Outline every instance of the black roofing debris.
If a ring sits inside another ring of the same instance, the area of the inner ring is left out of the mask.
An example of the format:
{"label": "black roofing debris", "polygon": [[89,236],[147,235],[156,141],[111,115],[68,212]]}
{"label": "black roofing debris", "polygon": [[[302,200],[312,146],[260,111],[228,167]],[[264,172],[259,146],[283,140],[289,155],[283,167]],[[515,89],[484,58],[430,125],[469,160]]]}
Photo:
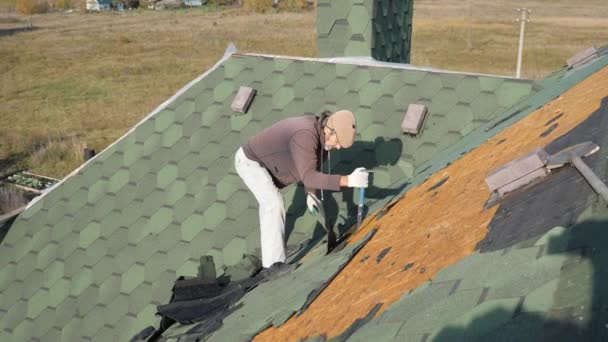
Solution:
{"label": "black roofing debris", "polygon": [[373,319],[377,312],[383,305],[383,303],[377,303],[368,313],[365,317],[359,318],[357,319],[341,334],[330,340],[333,342],[342,342],[346,341],[359,329]]}
{"label": "black roofing debris", "polygon": [[436,183],[427,190],[427,192],[431,192],[431,191],[435,190],[440,187],[448,181],[449,177],[450,176],[447,176],[445,177]]}
{"label": "black roofing debris", "polygon": [[564,115],[563,111],[562,113],[561,111],[559,114],[549,120],[545,123],[545,126],[548,126],[556,121]]}
{"label": "black roofing debris", "polygon": [[360,244],[355,248],[349,252],[349,259],[341,265],[335,273],[328,279],[317,288],[310,292],[304,305],[298,310],[297,315],[302,314],[318,296],[333,280],[352,259],[371,239],[375,234],[378,229],[374,228],[362,238]]}
{"label": "black roofing debris", "polygon": [[378,263],[388,254],[392,247],[388,247],[382,250],[376,258],[376,263]]}
{"label": "black roofing debris", "polygon": [[532,106],[528,104],[508,115],[496,121],[491,125],[485,129],[486,132],[491,130],[495,128],[505,122],[509,120],[523,112],[528,110]]}
{"label": "black roofing debris", "polygon": [[402,268],[402,272],[409,270],[412,266],[413,268],[414,263],[409,263]]}
{"label": "black roofing debris", "polygon": [[485,301],[488,295],[490,288],[488,287],[484,287],[480,296],[478,300],[477,305],[479,305]]}
{"label": "black roofing debris", "polygon": [[460,285],[462,281],[462,279],[457,279],[454,283],[448,295],[450,295],[454,294]]}
{"label": "black roofing debris", "polygon": [[[476,248],[483,252],[487,252],[502,249],[543,234],[555,226],[569,226],[574,224],[579,215],[595,201],[601,201],[600,197],[594,191],[580,173],[572,166],[553,170],[550,176],[546,177],[543,181],[532,186],[525,191],[515,193],[503,199],[488,228],[488,233],[484,239],[477,244]],[[595,154],[585,158],[585,163],[602,179],[608,179],[608,135],[604,132],[608,132],[608,96],[602,102],[600,108],[574,129],[550,143],[544,148],[549,154],[553,154],[567,147],[586,141],[594,141],[601,149]]]}
{"label": "black roofing debris", "polygon": [[131,339],[130,341],[133,342],[145,341],[155,333],[155,328],[151,326],[149,326],[145,328]]}
{"label": "black roofing debris", "polygon": [[384,207],[386,208],[383,208],[376,214],[375,219],[377,220],[381,218],[388,213],[389,209],[390,208]]}
{"label": "black roofing debris", "polygon": [[[394,197],[393,200],[381,209],[375,216],[376,220],[378,220],[388,213],[396,204],[400,202],[406,197],[407,193],[400,195],[395,201]],[[403,189],[404,189],[411,183],[407,182],[406,182],[399,187]]]}
{"label": "black roofing debris", "polygon": [[556,123],[555,123],[546,130],[540,134],[540,137],[545,137],[552,133],[558,126],[560,124]]}
{"label": "black roofing debris", "polygon": [[[175,323],[188,324],[199,321],[205,321],[196,326],[204,333],[200,336],[205,336],[220,327],[222,319],[231,313],[230,307],[249,291],[254,288],[260,283],[268,280],[266,275],[260,271],[261,263],[257,257],[249,255],[244,257],[240,263],[227,270],[225,274],[214,279],[215,267],[212,257],[206,256],[202,257],[199,269],[199,277],[178,277],[172,289],[172,295],[168,304],[157,306],[158,313],[162,318],[159,329],[154,332],[148,341],[156,341],[161,337],[163,332]],[[144,334],[145,330],[139,333],[136,337]]]}

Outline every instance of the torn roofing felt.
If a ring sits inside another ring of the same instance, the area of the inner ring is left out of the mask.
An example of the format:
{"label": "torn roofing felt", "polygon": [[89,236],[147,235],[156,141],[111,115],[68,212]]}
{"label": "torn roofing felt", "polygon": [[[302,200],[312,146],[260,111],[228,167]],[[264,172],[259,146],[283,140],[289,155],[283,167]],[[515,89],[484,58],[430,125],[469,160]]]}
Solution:
{"label": "torn roofing felt", "polygon": [[340,251],[326,255],[322,245],[310,253],[300,266],[289,274],[283,276],[268,282],[262,283],[246,294],[238,302],[234,304],[228,316],[224,317],[215,331],[207,328],[209,324],[205,321],[182,326],[177,326],[166,331],[163,335],[164,340],[171,341],[193,340],[197,338],[204,339],[208,341],[249,341],[259,332],[270,326],[280,326],[292,316],[304,311],[317,296],[363,246],[373,237],[373,229],[364,237]]}
{"label": "torn roofing felt", "polygon": [[[0,246],[1,287],[6,290],[0,298],[0,323],[3,335],[22,340],[33,338],[64,339],[124,340],[158,321],[154,315],[156,305],[167,302],[172,284],[179,275],[194,276],[202,255],[213,255],[219,275],[228,266],[236,264],[244,253],[258,253],[259,244],[258,217],[255,200],[233,170],[233,154],[241,143],[262,129],[285,117],[347,107],[356,114],[360,132],[353,148],[332,155],[331,171],[348,173],[358,166],[375,169],[373,185],[367,193],[370,198],[385,198],[391,194],[384,189],[391,184],[410,178],[418,167],[484,125],[498,118],[501,112],[538,91],[532,81],[488,76],[406,69],[388,66],[372,67],[346,63],[239,55],[231,55],[169,100],[122,138],[102,152],[29,207],[15,222]],[[287,226],[290,246],[308,238],[315,228],[315,218],[305,214],[304,189],[293,187],[284,191],[288,208]],[[410,102],[423,103],[430,109],[422,133],[415,137],[402,136],[398,127]],[[344,221],[353,205],[352,190],[326,197],[335,222]],[[247,114],[233,113],[230,108],[234,94],[242,84],[254,88],[257,94]]]}
{"label": "torn roofing felt", "polygon": [[[482,252],[505,248],[518,242],[543,233],[555,226],[569,226],[575,223],[580,215],[589,208],[592,203],[602,204],[602,200],[576,168],[568,164],[558,169],[554,169],[551,174],[533,187],[509,196],[502,201],[498,210],[489,226],[489,231],[484,240],[479,243],[478,247]],[[550,154],[556,153],[565,148],[586,141],[591,141],[597,144],[600,148],[598,152],[582,159],[592,169],[597,176],[605,182],[608,182],[608,94],[603,100],[600,108],[587,119],[569,132],[553,141],[544,148]],[[559,119],[554,123],[559,125]]]}
{"label": "torn roofing felt", "polygon": [[389,340],[412,341],[474,341],[478,340],[557,341],[602,341],[608,339],[608,332],[605,327],[608,305],[607,297],[608,279],[604,271],[608,265],[608,211],[605,206],[595,208],[590,215],[569,227],[554,227],[539,237],[519,243],[506,249],[471,255],[458,263],[438,273],[431,281],[404,295],[381,315],[356,331],[349,341]]}
{"label": "torn roofing felt", "polygon": [[[413,186],[381,217],[370,216],[360,234],[370,227],[379,227],[376,235],[359,253],[360,257],[350,262],[317,299],[314,304],[300,316],[293,318],[278,329],[271,328],[255,337],[257,341],[273,341],[294,337],[305,338],[323,334],[331,339],[343,333],[356,321],[366,316],[376,304],[384,303],[380,311],[386,310],[405,293],[436,277],[437,272],[461,260],[475,251],[478,242],[486,236],[488,227],[499,207],[483,209],[490,195],[484,179],[490,171],[536,148],[547,145],[557,138],[571,131],[581,124],[600,108],[603,98],[608,96],[608,68],[604,67],[590,72],[590,76],[557,95],[540,108],[502,130],[428,178],[426,182]],[[549,135],[542,136],[547,122],[563,111],[558,127]],[[542,215],[560,215],[555,212]],[[443,185],[433,188],[444,180]],[[390,247],[389,253],[382,253]]]}

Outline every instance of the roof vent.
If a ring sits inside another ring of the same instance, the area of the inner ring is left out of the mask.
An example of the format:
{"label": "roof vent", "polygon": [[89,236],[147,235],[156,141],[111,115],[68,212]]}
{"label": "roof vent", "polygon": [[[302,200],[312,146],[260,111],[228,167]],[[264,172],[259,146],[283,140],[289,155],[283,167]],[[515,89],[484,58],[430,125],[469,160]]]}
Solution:
{"label": "roof vent", "polygon": [[500,197],[509,192],[513,191],[547,175],[549,171],[544,167],[549,157],[548,153],[544,149],[539,148],[498,168],[490,173],[485,180],[488,186],[492,192],[496,192]]}
{"label": "roof vent", "polygon": [[402,132],[414,135],[418,134],[421,128],[427,113],[427,107],[423,105],[419,104],[409,104],[407,111],[401,125]]}
{"label": "roof vent", "polygon": [[581,51],[576,54],[567,60],[568,67],[573,68],[578,66],[582,64],[585,64],[599,56],[598,49],[593,46]]}
{"label": "roof vent", "polygon": [[234,99],[231,105],[231,109],[236,112],[242,113],[246,113],[256,93],[254,89],[249,87],[241,86]]}

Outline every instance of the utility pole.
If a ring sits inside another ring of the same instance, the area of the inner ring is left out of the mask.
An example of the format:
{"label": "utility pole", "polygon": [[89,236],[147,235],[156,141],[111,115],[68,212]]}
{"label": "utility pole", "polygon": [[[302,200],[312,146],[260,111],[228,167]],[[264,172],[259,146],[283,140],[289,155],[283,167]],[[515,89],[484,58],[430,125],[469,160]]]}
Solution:
{"label": "utility pole", "polygon": [[519,45],[517,63],[516,78],[520,78],[521,74],[521,69],[522,59],[524,40],[525,24],[530,21],[529,18],[530,10],[526,8],[518,8],[517,11],[521,13],[521,18],[516,20],[520,22],[520,30]]}
{"label": "utility pole", "polygon": [[469,13],[469,25],[467,35],[467,48],[470,52],[471,51],[473,47],[472,40],[472,35],[473,15],[473,9],[472,5],[471,0],[468,1]]}

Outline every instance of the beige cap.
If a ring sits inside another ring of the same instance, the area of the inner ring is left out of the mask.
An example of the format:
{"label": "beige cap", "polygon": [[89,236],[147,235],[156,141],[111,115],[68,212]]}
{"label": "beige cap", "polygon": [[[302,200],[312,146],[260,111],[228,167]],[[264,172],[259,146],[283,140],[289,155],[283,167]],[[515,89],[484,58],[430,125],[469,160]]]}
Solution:
{"label": "beige cap", "polygon": [[326,122],[326,126],[334,131],[337,137],[339,145],[344,148],[348,148],[352,146],[354,141],[356,130],[356,120],[354,115],[351,111],[345,110],[340,110],[331,115]]}

